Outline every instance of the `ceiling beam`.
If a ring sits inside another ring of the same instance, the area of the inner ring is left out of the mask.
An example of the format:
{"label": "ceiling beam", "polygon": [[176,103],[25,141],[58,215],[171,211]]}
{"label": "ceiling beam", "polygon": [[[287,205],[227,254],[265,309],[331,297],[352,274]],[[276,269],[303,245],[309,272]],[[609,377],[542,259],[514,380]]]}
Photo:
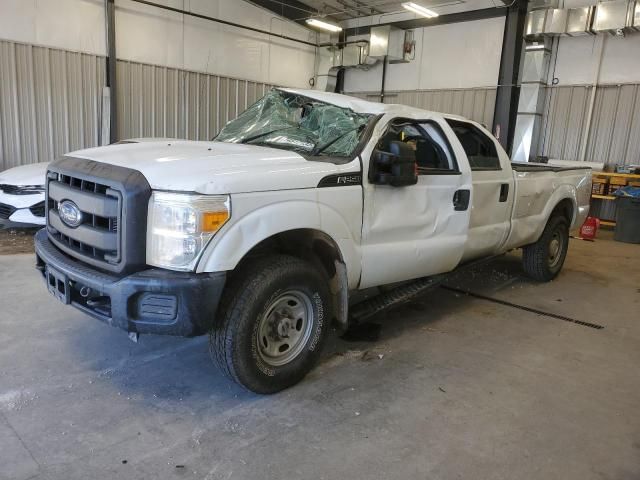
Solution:
{"label": "ceiling beam", "polygon": [[362,2],[355,0],[352,3],[345,0],[337,0],[335,1],[347,9],[343,12],[349,16],[351,16],[346,12],[354,12],[360,16],[369,16],[373,14],[379,14],[383,13],[383,12],[375,8],[362,3]]}
{"label": "ceiling beam", "polygon": [[351,18],[356,18],[359,16],[368,16],[374,14],[384,13],[375,7],[370,7],[358,0],[334,0],[337,4],[342,6],[342,10],[328,3],[324,3],[324,9],[319,11],[315,9],[311,6],[297,0],[248,0],[249,2],[271,11],[283,17],[300,24],[306,25],[305,19],[321,15],[336,17],[344,15]]}
{"label": "ceiling beam", "polygon": [[315,9],[297,0],[248,0],[252,3],[287,19],[306,26],[305,19],[315,16],[319,13]]}

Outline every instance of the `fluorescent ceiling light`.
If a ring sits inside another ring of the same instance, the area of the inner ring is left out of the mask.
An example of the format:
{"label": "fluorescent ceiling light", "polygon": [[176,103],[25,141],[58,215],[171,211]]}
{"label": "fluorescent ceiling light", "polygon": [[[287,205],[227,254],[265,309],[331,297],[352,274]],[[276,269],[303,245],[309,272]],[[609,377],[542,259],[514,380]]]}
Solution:
{"label": "fluorescent ceiling light", "polygon": [[306,23],[312,26],[325,30],[333,32],[338,32],[343,31],[341,27],[332,23],[326,22],[326,21],[314,18],[306,19]]}
{"label": "fluorescent ceiling light", "polygon": [[421,5],[417,4],[413,2],[406,2],[401,5],[406,9],[412,12],[427,18],[433,18],[439,16],[439,14]]}

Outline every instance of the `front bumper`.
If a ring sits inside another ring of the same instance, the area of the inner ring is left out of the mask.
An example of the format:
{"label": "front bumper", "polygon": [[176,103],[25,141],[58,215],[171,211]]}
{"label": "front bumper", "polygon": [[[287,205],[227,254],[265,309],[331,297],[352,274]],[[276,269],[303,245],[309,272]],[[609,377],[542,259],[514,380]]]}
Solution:
{"label": "front bumper", "polygon": [[42,216],[37,216],[30,210],[40,204],[44,205],[45,193],[33,194],[8,194],[0,189],[0,228],[20,228],[36,226],[41,226],[45,224],[44,207],[42,207]]}
{"label": "front bumper", "polygon": [[[37,259],[37,267],[42,273],[51,291],[60,299],[93,317],[129,332],[189,336],[205,333],[212,325],[226,279],[225,272],[195,274],[153,268],[122,277],[99,271],[71,258],[56,248],[49,239],[45,228],[35,234],[35,247]],[[53,285],[62,277],[65,285]]]}

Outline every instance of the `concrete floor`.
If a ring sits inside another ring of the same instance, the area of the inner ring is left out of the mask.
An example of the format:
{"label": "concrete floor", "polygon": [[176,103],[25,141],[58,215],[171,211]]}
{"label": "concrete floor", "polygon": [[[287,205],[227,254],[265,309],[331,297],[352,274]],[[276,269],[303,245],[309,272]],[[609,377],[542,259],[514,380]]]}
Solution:
{"label": "concrete floor", "polygon": [[594,243],[573,240],[565,269],[555,282],[537,285],[522,276],[518,255],[510,255],[451,283],[458,287],[605,326],[599,330],[440,289],[376,319],[382,326],[379,340],[350,342],[333,338],[322,363],[302,384],[278,395],[263,398],[243,391],[217,373],[207,355],[207,339],[143,337],[137,346],[125,334],[59,304],[46,293],[28,255],[0,256],[0,479],[159,479],[170,478],[239,479],[417,479],[640,479],[640,247],[601,239]]}

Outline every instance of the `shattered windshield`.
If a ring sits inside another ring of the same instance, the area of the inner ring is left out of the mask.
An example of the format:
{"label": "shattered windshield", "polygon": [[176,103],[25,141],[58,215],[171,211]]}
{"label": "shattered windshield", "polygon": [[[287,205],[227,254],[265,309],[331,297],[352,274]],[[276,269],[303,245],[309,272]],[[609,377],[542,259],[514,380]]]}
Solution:
{"label": "shattered windshield", "polygon": [[288,92],[272,89],[261,99],[250,107],[237,118],[226,125],[215,139],[217,141],[261,145],[295,151],[304,155],[324,155],[342,157],[350,157],[356,148],[371,116],[367,114],[358,114],[349,109],[340,107]]}

